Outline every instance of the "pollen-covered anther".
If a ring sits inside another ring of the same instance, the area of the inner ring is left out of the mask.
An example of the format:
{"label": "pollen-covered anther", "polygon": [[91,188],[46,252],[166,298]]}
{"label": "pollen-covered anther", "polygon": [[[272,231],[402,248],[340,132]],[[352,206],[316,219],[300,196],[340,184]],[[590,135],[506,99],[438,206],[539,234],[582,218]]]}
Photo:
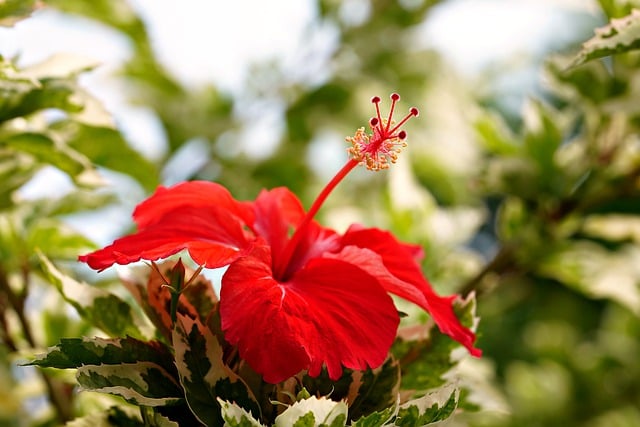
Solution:
{"label": "pollen-covered anther", "polygon": [[347,137],[346,140],[352,145],[347,150],[352,159],[357,161],[368,169],[375,171],[389,168],[389,165],[397,161],[398,155],[403,148],[407,146],[405,140],[407,136],[406,131],[399,129],[411,118],[419,115],[418,108],[412,107],[407,115],[397,124],[393,121],[393,115],[396,103],[400,98],[399,94],[394,93],[389,97],[392,101],[388,117],[383,119],[380,112],[379,105],[381,101],[380,97],[376,96],[371,99],[371,102],[375,104],[376,112],[376,116],[370,119],[369,123],[372,133],[367,135],[363,128],[358,129],[353,137]]}

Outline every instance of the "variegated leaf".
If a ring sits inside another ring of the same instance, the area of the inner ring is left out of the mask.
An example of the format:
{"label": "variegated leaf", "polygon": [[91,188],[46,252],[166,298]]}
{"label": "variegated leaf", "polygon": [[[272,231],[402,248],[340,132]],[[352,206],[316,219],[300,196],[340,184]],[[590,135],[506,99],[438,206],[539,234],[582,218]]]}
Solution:
{"label": "variegated leaf", "polygon": [[252,414],[236,404],[232,402],[225,401],[218,398],[219,405],[220,405],[225,427],[265,427],[259,421],[253,418]]}
{"label": "variegated leaf", "polygon": [[126,363],[133,363],[143,361],[155,363],[171,374],[176,381],[178,377],[171,352],[165,345],[157,341],[145,342],[128,337],[107,339],[101,338],[63,338],[58,345],[49,349],[47,353],[39,357],[29,364],[32,365],[62,369],[78,368],[84,365],[112,365]]}
{"label": "variegated leaf", "polygon": [[571,66],[576,66],[591,60],[629,51],[640,49],[640,10],[633,10],[631,14],[619,19],[612,19],[608,25],[597,29],[594,37],[584,43],[581,50],[572,62]]}
{"label": "variegated leaf", "polygon": [[301,426],[300,427],[308,426],[312,427],[316,426],[339,427],[344,427],[347,421],[348,407],[344,401],[334,401],[324,397],[318,398],[312,395],[311,397],[294,403],[275,419],[275,427]]}
{"label": "variegated leaf", "polygon": [[114,365],[86,365],[79,368],[76,375],[78,383],[85,389],[120,396],[130,403],[143,406],[163,406],[177,403],[183,399],[183,391],[172,375],[159,365],[152,362],[137,362]]}
{"label": "variegated leaf", "polygon": [[176,364],[187,401],[192,411],[201,422],[208,426],[222,426],[224,422],[218,398],[234,402],[254,414],[259,414],[258,404],[245,383],[223,363],[223,352],[215,336],[197,320],[179,314],[173,334]]}
{"label": "variegated leaf", "polygon": [[395,421],[395,425],[401,427],[425,426],[429,424],[447,419],[458,406],[459,395],[459,391],[451,385],[439,388],[439,389],[420,398],[412,400],[402,405],[399,409],[397,417]]}
{"label": "variegated leaf", "polygon": [[363,371],[359,377],[358,381],[357,394],[350,407],[351,418],[356,419],[376,411],[380,411],[392,406],[396,403],[400,387],[401,373],[399,364],[393,358],[389,358],[382,366],[376,369],[372,370]]}
{"label": "variegated leaf", "polygon": [[373,412],[366,415],[358,419],[349,426],[353,427],[377,427],[390,426],[392,421],[397,415],[399,406],[398,405],[399,401],[397,401],[396,404],[380,411]]}

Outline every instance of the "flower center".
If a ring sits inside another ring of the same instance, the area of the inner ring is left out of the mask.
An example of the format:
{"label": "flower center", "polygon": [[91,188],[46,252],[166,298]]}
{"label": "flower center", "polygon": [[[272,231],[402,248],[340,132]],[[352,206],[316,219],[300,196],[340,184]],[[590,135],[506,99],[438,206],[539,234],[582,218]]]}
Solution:
{"label": "flower center", "polygon": [[390,163],[395,163],[402,148],[406,147],[406,132],[403,130],[399,130],[402,125],[408,121],[411,117],[418,116],[419,112],[417,108],[413,107],[410,111],[398,124],[394,124],[392,118],[396,103],[401,97],[395,93],[391,95],[392,104],[387,119],[381,118],[379,105],[381,100],[378,96],[371,98],[376,107],[376,116],[371,119],[369,124],[373,132],[371,135],[367,135],[363,128],[358,129],[353,137],[347,137],[346,139],[352,146],[347,150],[353,160],[364,166],[370,170],[377,171],[388,168]]}
{"label": "flower center", "polygon": [[299,224],[284,250],[281,259],[274,259],[273,272],[276,279],[285,282],[293,273],[289,268],[291,259],[295,251],[313,218],[329,195],[344,177],[357,165],[362,165],[370,170],[377,171],[388,168],[390,163],[395,163],[399,152],[407,145],[405,141],[407,135],[405,131],[399,129],[411,118],[419,115],[418,108],[412,107],[407,115],[396,125],[393,121],[393,115],[396,103],[401,98],[396,92],[389,96],[392,102],[387,119],[382,119],[379,106],[381,99],[377,95],[370,101],[375,104],[376,116],[370,119],[369,124],[373,133],[367,136],[363,128],[358,129],[353,137],[345,138],[352,145],[347,150],[351,157],[347,162],[321,191],[309,210]]}

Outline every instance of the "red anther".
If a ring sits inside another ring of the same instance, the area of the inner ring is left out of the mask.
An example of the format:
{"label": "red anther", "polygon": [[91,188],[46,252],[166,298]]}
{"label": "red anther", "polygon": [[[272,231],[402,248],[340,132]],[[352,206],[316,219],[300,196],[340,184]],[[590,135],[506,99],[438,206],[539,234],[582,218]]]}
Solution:
{"label": "red anther", "polygon": [[398,133],[397,138],[401,139],[402,140],[406,139],[407,135],[406,131],[403,130]]}
{"label": "red anther", "polygon": [[419,115],[419,111],[418,108],[414,107],[413,106],[410,110],[410,114],[411,114],[416,117]]}
{"label": "red anther", "polygon": [[375,96],[371,98],[371,102],[376,104],[380,102],[381,100],[382,99],[378,96]]}
{"label": "red anther", "polygon": [[396,101],[400,100],[400,95],[396,93],[392,93],[390,96],[390,98],[392,101]]}
{"label": "red anther", "polygon": [[374,117],[375,118],[371,118],[369,124],[370,122],[370,126],[373,127],[377,126],[379,122],[379,119]]}

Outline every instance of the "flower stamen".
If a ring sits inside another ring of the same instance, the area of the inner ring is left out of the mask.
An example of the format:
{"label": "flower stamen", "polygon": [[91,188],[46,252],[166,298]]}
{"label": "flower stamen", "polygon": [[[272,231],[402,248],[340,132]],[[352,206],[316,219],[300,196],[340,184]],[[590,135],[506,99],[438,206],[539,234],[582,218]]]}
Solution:
{"label": "flower stamen", "polygon": [[373,97],[371,102],[375,104],[376,112],[376,116],[370,119],[369,124],[372,130],[372,134],[367,134],[364,128],[359,128],[353,137],[347,137],[346,141],[352,145],[347,150],[353,160],[364,166],[370,170],[377,171],[388,168],[390,164],[396,162],[400,151],[407,146],[405,140],[407,135],[404,130],[397,132],[410,118],[418,116],[419,112],[417,108],[412,107],[409,112],[399,123],[395,124],[393,120],[393,114],[395,110],[395,106],[400,97],[397,93],[393,93],[390,97],[392,102],[387,119],[382,119],[379,106],[381,99],[377,96]]}

